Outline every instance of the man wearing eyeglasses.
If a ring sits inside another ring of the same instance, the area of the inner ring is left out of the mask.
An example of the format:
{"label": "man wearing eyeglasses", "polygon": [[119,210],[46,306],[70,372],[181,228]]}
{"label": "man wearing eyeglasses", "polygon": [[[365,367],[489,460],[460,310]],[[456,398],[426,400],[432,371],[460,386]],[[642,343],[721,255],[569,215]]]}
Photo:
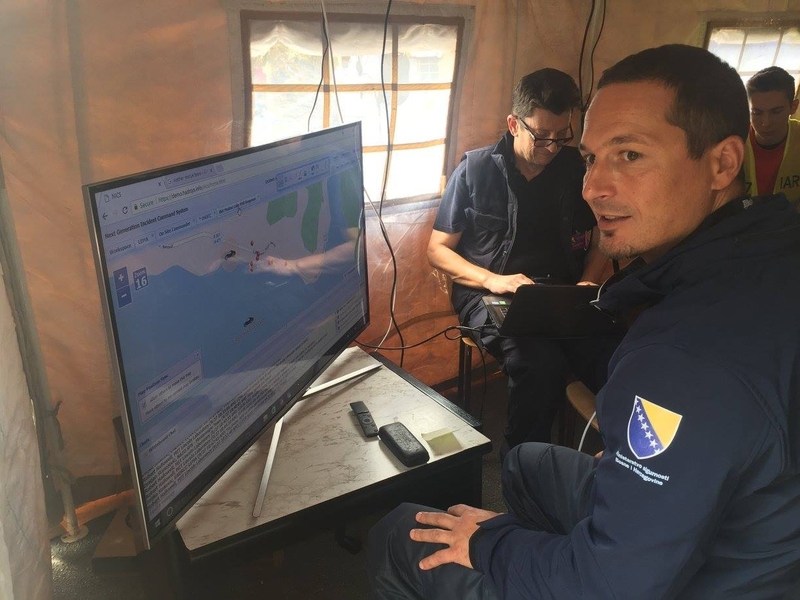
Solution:
{"label": "man wearing eyeglasses", "polygon": [[508,422],[501,457],[507,449],[526,441],[549,441],[553,418],[563,398],[568,368],[577,372],[590,388],[599,388],[605,373],[604,360],[595,360],[595,354],[609,354],[584,341],[499,337],[480,298],[486,294],[513,294],[520,285],[531,284],[540,278],[556,283],[601,282],[608,273],[608,262],[597,250],[596,220],[581,195],[584,164],[577,149],[566,145],[574,138],[571,123],[574,109],[580,106],[580,94],[572,77],[558,70],[546,67],[523,77],[513,91],[512,113],[507,118],[508,130],[497,144],[468,152],[447,183],[428,246],[429,263],[453,279],[452,302],[462,324],[481,329],[476,341],[498,359],[508,377]]}

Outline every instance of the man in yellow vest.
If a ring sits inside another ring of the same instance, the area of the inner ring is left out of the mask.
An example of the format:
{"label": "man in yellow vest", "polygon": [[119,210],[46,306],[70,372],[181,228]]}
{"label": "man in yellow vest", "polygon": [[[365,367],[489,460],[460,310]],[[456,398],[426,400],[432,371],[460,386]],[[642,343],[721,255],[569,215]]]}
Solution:
{"label": "man in yellow vest", "polygon": [[791,118],[798,106],[798,101],[795,97],[795,86],[793,77],[781,67],[772,66],[759,71],[747,81],[746,88],[750,106],[750,131],[746,145],[745,174],[750,195],[765,195],[783,192],[796,208],[800,211],[800,121]]}

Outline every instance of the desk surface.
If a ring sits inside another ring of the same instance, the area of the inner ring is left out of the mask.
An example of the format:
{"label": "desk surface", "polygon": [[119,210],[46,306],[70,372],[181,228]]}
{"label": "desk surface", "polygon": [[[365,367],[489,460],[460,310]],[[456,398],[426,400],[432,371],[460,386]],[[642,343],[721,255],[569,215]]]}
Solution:
{"label": "desk surface", "polygon": [[[375,371],[313,395],[297,403],[284,417],[283,427],[261,515],[253,518],[252,511],[272,437],[271,430],[265,433],[206,493],[176,524],[187,550],[191,551],[252,529],[261,527],[272,521],[390,479],[408,471],[377,438],[365,439],[349,406],[350,402],[360,400],[365,402],[378,426],[395,421],[402,421],[427,448],[431,457],[428,465],[472,450],[482,454],[489,451],[490,441],[444,404],[435,401],[435,394],[416,385],[384,365]],[[315,381],[317,385],[378,362],[358,348],[349,348]],[[421,435],[447,428],[454,434],[460,448],[437,455]]]}

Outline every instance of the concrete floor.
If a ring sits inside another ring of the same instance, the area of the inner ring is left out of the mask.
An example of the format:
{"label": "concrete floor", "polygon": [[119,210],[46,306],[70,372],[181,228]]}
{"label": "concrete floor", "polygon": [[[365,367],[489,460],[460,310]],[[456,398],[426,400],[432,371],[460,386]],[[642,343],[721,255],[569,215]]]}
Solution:
{"label": "concrete floor", "polygon": [[[355,600],[368,597],[365,550],[352,554],[336,543],[333,532],[326,532],[288,546],[281,553],[255,552],[249,557],[232,561],[204,560],[200,568],[193,569],[186,582],[185,597],[195,599],[248,599],[253,598],[275,600]],[[53,577],[56,600],[147,600],[171,595],[165,582],[154,583],[152,575],[143,576],[141,566],[134,562],[93,570],[92,556],[113,515],[108,515],[89,523],[89,536],[77,543],[66,544],[57,539],[52,544]],[[504,378],[491,375],[485,385],[480,371],[475,371],[471,413],[483,419],[483,433],[493,441],[493,451],[483,458],[483,503],[488,510],[505,511],[500,491],[500,464],[498,454],[506,412],[506,383]],[[348,534],[364,541],[371,525],[381,517],[383,513],[367,515],[348,526]],[[591,451],[598,440],[591,437],[587,450]]]}

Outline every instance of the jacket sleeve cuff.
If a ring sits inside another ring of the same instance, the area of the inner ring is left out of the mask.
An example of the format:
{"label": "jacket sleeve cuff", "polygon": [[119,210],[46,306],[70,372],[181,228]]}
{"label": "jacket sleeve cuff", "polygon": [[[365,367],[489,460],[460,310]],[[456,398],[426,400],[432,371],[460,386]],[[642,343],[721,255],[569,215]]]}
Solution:
{"label": "jacket sleeve cuff", "polygon": [[477,552],[477,543],[482,537],[486,535],[487,530],[479,526],[477,530],[472,534],[469,540],[469,558],[473,569],[478,570],[479,560]]}

